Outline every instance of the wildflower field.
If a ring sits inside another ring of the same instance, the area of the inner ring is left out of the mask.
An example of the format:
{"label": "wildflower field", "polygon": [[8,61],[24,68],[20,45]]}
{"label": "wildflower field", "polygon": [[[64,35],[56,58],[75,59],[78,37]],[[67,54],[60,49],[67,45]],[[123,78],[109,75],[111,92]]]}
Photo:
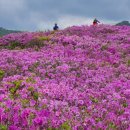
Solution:
{"label": "wildflower field", "polygon": [[99,25],[97,26],[75,26],[54,32],[27,32],[7,35],[0,38],[0,130],[130,130],[130,27],[122,26]]}

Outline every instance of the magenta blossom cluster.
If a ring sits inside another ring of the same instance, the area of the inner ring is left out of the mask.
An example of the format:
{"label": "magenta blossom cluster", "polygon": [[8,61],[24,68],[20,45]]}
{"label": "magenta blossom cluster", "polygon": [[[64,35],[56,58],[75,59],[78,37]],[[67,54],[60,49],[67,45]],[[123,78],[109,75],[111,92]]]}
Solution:
{"label": "magenta blossom cluster", "polygon": [[37,50],[34,48],[28,48],[20,49],[14,48],[14,50],[2,48],[0,52],[0,129],[7,130],[130,130],[130,74],[129,76],[130,68],[130,27],[125,26],[119,27],[120,26],[101,25],[97,26],[83,26],[79,27],[75,26],[62,30],[54,32],[50,32],[49,34],[39,33],[30,33],[12,34],[5,36],[0,39],[1,46],[9,45],[11,40],[13,41],[17,41],[21,44],[26,44],[36,37],[40,37],[41,43],[46,41],[46,46],[43,46]]}

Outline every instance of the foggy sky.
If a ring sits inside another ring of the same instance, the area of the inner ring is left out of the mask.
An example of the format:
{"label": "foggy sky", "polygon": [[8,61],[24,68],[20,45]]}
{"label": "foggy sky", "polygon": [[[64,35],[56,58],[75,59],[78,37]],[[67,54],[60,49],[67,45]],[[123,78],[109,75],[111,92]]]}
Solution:
{"label": "foggy sky", "polygon": [[57,24],[61,27],[59,28],[63,28],[74,25],[88,25],[92,24],[93,19],[96,18],[103,23],[108,24],[112,24],[125,20],[130,20],[130,14],[129,16],[130,8],[130,0],[0,0],[0,27],[3,27],[8,29],[25,30],[34,31],[39,30],[43,30],[52,29],[54,23],[59,23]]}

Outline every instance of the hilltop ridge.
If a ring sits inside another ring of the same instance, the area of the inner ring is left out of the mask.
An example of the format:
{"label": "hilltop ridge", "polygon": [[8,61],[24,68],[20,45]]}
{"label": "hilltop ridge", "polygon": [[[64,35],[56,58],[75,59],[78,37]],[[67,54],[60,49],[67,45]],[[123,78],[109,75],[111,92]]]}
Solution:
{"label": "hilltop ridge", "polygon": [[17,33],[22,31],[13,30],[9,30],[2,27],[0,27],[0,36],[6,35],[12,33]]}

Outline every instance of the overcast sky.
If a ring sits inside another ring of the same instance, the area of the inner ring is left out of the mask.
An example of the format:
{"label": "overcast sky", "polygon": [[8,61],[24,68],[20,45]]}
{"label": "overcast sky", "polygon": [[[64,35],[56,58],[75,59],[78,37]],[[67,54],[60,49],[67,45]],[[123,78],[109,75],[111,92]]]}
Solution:
{"label": "overcast sky", "polygon": [[25,30],[34,31],[39,30],[52,29],[53,26],[55,22],[61,27],[59,28],[63,28],[74,25],[90,25],[95,17],[96,18],[102,23],[109,24],[111,24],[125,20],[126,20],[130,21],[130,0],[0,0],[0,27],[3,27],[8,29]]}

